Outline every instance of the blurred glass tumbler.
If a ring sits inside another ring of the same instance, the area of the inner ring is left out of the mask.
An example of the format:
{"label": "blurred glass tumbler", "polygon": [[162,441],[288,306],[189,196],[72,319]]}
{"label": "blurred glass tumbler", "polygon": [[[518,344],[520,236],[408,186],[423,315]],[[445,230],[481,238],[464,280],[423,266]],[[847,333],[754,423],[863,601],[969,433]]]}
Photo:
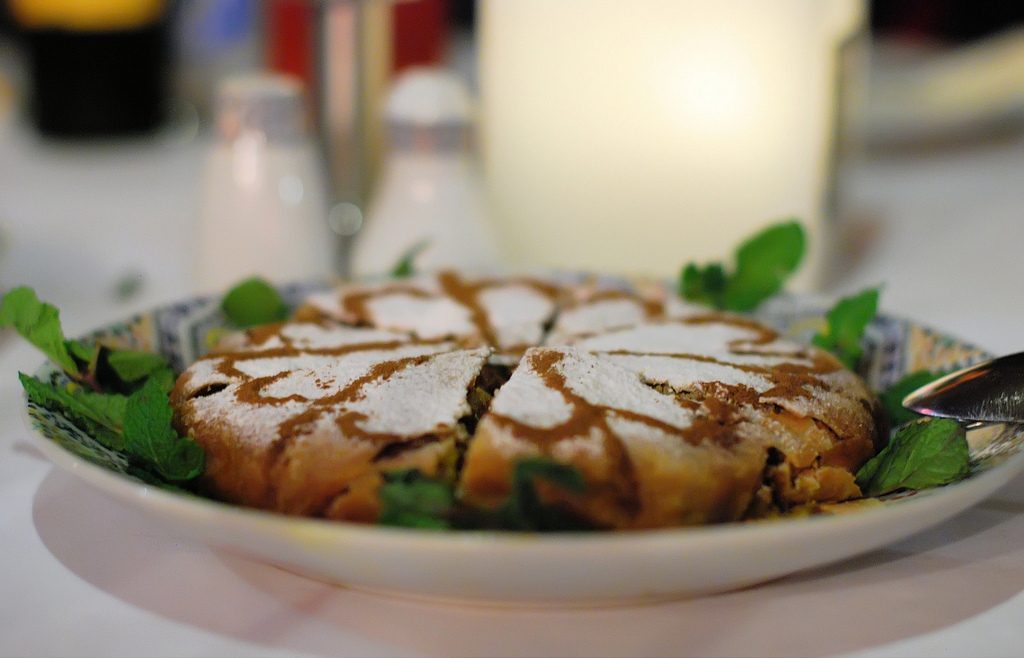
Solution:
{"label": "blurred glass tumbler", "polygon": [[219,291],[248,276],[258,274],[278,283],[333,275],[337,237],[328,228],[324,170],[319,153],[307,135],[307,119],[301,83],[292,76],[255,74],[230,78],[219,87],[217,102],[217,140],[208,155],[204,172],[196,278],[201,291]]}
{"label": "blurred glass tumbler", "polygon": [[163,118],[168,92],[168,69],[170,62],[167,28],[169,10],[167,0],[107,0],[103,2],[84,2],[80,0],[10,0],[11,15],[21,30],[31,74],[31,116],[38,130],[45,135],[60,137],[103,137],[138,134],[156,129]]}
{"label": "blurred glass tumbler", "polygon": [[818,280],[830,231],[829,208],[840,101],[839,84],[846,44],[853,43],[864,21],[864,0],[776,0],[756,3],[742,0],[482,0],[481,20],[482,143],[490,195],[503,242],[512,260],[526,265],[597,268],[665,275],[675,274],[684,261],[727,257],[737,240],[771,221],[794,215],[809,227],[812,249],[797,285],[808,288]]}

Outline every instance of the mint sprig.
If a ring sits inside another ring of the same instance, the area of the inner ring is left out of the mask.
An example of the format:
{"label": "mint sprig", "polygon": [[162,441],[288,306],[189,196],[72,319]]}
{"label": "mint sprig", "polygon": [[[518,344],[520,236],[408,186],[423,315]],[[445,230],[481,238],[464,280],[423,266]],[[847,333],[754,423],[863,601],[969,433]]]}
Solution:
{"label": "mint sprig", "polygon": [[259,277],[252,277],[233,286],[223,298],[221,302],[221,309],[232,324],[240,328],[255,326],[285,320],[288,315],[288,309],[279,292],[267,281]]}
{"label": "mint sprig", "polygon": [[65,338],[57,308],[48,303],[41,302],[31,288],[23,286],[8,291],[0,304],[0,327],[12,327],[25,339],[39,349],[72,379],[96,392],[104,391],[129,392],[146,377],[158,371],[169,369],[166,360],[157,354],[131,350],[115,350],[103,346]]}
{"label": "mint sprig", "polygon": [[964,427],[954,420],[927,418],[905,425],[898,430],[885,448],[863,466],[856,475],[856,480],[865,496],[878,496],[903,489],[918,490],[944,485],[961,479],[969,473],[970,465],[969,448]]}
{"label": "mint sprig", "polygon": [[715,262],[701,266],[691,263],[685,266],[680,275],[679,292],[685,299],[710,306],[717,309],[745,312],[754,310],[764,301],[780,291],[789,277],[796,271],[803,259],[806,248],[806,238],[802,226],[795,220],[774,225],[749,238],[742,243],[735,254],[735,267],[730,273],[722,263]]}
{"label": "mint sprig", "polygon": [[426,476],[416,470],[403,470],[386,473],[378,494],[381,503],[380,524],[395,526],[434,529],[486,529],[528,531],[590,530],[590,526],[559,508],[543,503],[537,489],[538,483],[575,493],[582,493],[587,487],[581,474],[572,466],[555,462],[547,458],[536,457],[519,460],[513,468],[511,493],[498,508],[486,509],[468,506],[457,499],[452,483]]}
{"label": "mint sprig", "polygon": [[203,470],[204,455],[200,446],[192,440],[178,436],[171,424],[173,413],[168,399],[175,377],[163,356],[135,350],[114,350],[104,345],[66,339],[55,306],[41,302],[31,288],[21,287],[9,291],[0,305],[0,326],[14,328],[62,369],[71,381],[44,381],[19,372],[19,378],[29,400],[35,404],[61,413],[106,448],[119,452],[128,459],[131,473],[150,483],[163,485],[169,482],[184,482],[198,476]]}
{"label": "mint sprig", "polygon": [[876,316],[880,291],[876,288],[871,288],[851,296],[840,299],[826,314],[826,328],[812,338],[812,343],[831,352],[849,369],[855,369],[863,353],[862,339],[867,327]]}
{"label": "mint sprig", "polygon": [[61,412],[105,447],[123,453],[136,468],[136,473],[141,469],[157,475],[159,479],[148,478],[152,482],[166,481],[182,482],[195,478],[203,472],[204,454],[200,446],[191,439],[179,437],[171,425],[172,412],[168,398],[171,379],[162,372],[148,378],[143,386],[129,396],[112,393],[95,393],[74,383],[49,383],[19,372],[19,377],[30,401],[46,408]]}

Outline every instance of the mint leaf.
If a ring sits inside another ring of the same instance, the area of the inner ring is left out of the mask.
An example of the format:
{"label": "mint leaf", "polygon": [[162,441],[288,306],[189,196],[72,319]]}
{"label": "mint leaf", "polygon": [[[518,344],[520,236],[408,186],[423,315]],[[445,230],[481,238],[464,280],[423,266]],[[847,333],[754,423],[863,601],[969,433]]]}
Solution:
{"label": "mint leaf", "polygon": [[902,402],[904,398],[912,392],[938,379],[948,373],[938,373],[925,370],[921,370],[906,375],[879,395],[881,403],[891,422],[894,427],[911,421],[920,417],[917,413],[903,407]]}
{"label": "mint leaf", "polygon": [[202,473],[204,461],[204,451],[193,439],[178,436],[171,424],[173,414],[164,382],[158,377],[152,377],[138,390],[128,397],[124,414],[124,432],[125,450],[162,477],[172,481],[185,481],[196,477]]}
{"label": "mint leaf", "polygon": [[384,473],[384,482],[377,491],[382,507],[377,523],[392,526],[434,529],[446,529],[450,527],[449,519],[456,503],[452,486],[445,482],[427,477],[417,470],[409,469]]}
{"label": "mint leaf", "polygon": [[736,270],[726,286],[724,302],[726,308],[738,311],[749,311],[755,309],[760,303],[780,292],[786,280],[796,271],[804,256],[806,241],[803,229],[798,222],[793,221],[772,226],[743,242],[736,253]]}
{"label": "mint leaf", "polygon": [[878,288],[870,288],[852,296],[840,299],[826,314],[826,330],[814,336],[812,344],[830,351],[849,369],[855,369],[863,353],[861,342],[864,332],[877,313],[878,301],[880,292]]}
{"label": "mint leaf", "polygon": [[540,480],[569,492],[580,493],[586,491],[586,483],[581,473],[574,467],[545,458],[536,457],[519,460],[514,467],[512,483],[512,493],[502,507],[496,511],[503,528],[517,530],[549,531],[575,529],[582,529],[586,527],[577,519],[552,506],[545,505],[541,500],[536,488],[536,482]]}
{"label": "mint leaf", "polygon": [[865,496],[878,496],[902,489],[918,490],[947,484],[961,479],[967,475],[970,467],[969,450],[964,428],[955,421],[947,419],[921,419],[900,428],[882,451],[863,466],[857,474],[857,482]]}
{"label": "mint leaf", "polygon": [[60,322],[58,309],[50,304],[40,302],[32,288],[22,286],[8,291],[0,304],[0,328],[12,327],[24,338],[39,349],[49,358],[71,376],[78,376],[79,368],[68,349]]}
{"label": "mint leaf", "polygon": [[803,229],[797,221],[790,221],[771,226],[744,241],[737,250],[735,257],[735,270],[729,273],[721,263],[711,263],[702,267],[692,263],[686,265],[680,275],[679,292],[685,299],[724,310],[741,311],[750,311],[781,290],[785,282],[797,269],[802,261],[806,247],[806,237]]}
{"label": "mint leaf", "polygon": [[876,476],[883,462],[881,456],[885,449],[884,449],[862,465],[855,475],[856,481],[864,496],[880,495],[881,494],[869,493],[869,486]]}
{"label": "mint leaf", "polygon": [[30,401],[48,409],[60,411],[77,425],[106,447],[119,451],[124,448],[124,441],[121,434],[127,400],[126,396],[115,394],[104,394],[91,392],[76,384],[55,385],[19,372],[19,378]]}
{"label": "mint leaf", "polygon": [[120,380],[126,383],[135,383],[159,370],[169,368],[166,358],[158,354],[129,350],[116,350],[109,353],[106,360],[108,364]]}
{"label": "mint leaf", "polygon": [[147,379],[145,383],[153,382],[152,386],[168,395],[169,395],[175,384],[177,377],[172,369],[168,367],[154,371]]}
{"label": "mint leaf", "polygon": [[413,245],[404,253],[393,267],[390,273],[391,278],[408,278],[414,274],[414,261],[429,245],[429,241],[423,240]]}
{"label": "mint leaf", "polygon": [[241,328],[271,323],[286,319],[288,312],[287,307],[277,290],[265,280],[259,277],[252,277],[241,282],[230,289],[221,302],[221,308],[231,323]]}

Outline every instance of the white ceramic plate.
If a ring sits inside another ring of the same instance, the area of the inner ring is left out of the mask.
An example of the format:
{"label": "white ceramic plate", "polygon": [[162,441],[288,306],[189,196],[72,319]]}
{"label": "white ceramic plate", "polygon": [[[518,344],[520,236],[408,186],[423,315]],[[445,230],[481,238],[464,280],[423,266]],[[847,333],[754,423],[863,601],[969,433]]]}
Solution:
{"label": "white ceramic plate", "polygon": [[[1019,426],[995,426],[971,432],[972,475],[957,484],[914,494],[892,496],[877,505],[856,507],[847,513],[696,528],[617,533],[548,534],[544,535],[495,532],[439,532],[397,529],[291,517],[243,508],[147,486],[123,472],[124,464],[59,415],[27,403],[27,417],[36,445],[54,464],[121,501],[140,509],[186,536],[325,581],[415,596],[508,603],[616,603],[700,594],[743,587],[860,554],[901,539],[947,519],[987,497],[1024,469],[1024,433]],[[883,387],[904,373],[924,367],[955,367],[983,357],[983,353],[954,339],[901,320],[880,317],[870,329],[866,377],[876,386]],[[96,332],[136,348],[160,350],[179,366],[198,350],[207,331],[219,323],[215,306],[203,298],[155,310]],[[820,311],[795,298],[773,303],[763,317],[779,327],[797,327]],[[305,294],[309,287],[296,287],[285,291],[292,299]],[[46,365],[36,376],[55,376]]]}

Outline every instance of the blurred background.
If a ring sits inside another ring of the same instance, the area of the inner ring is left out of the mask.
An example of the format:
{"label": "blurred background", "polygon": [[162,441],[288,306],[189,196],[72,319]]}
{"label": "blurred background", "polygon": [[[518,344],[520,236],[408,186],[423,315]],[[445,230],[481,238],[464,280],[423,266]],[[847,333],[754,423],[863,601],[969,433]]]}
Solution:
{"label": "blurred background", "polygon": [[997,346],[1005,335],[957,322],[965,300],[981,306],[988,323],[1015,324],[1005,300],[984,292],[990,281],[1014,278],[1024,186],[1024,4],[973,0],[721,0],[407,0],[403,1],[225,0],[0,0],[0,289],[28,283],[84,323],[108,320],[113,313],[222,288],[254,272],[276,281],[385,273],[412,248],[420,267],[595,269],[673,277],[685,261],[727,258],[737,241],[770,221],[796,215],[809,227],[813,249],[796,286],[825,294],[886,281],[889,305],[967,330]]}

